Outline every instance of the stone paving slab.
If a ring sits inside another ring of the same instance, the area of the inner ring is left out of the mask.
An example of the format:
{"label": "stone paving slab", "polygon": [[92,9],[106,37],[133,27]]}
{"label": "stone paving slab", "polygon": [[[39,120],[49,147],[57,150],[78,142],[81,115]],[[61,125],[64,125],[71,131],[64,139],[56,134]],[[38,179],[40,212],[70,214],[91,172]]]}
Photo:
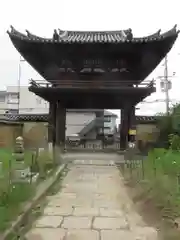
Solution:
{"label": "stone paving slab", "polygon": [[101,213],[99,213],[99,208],[88,207],[84,207],[84,206],[82,207],[75,207],[74,210],[73,215],[76,216],[97,216]]}
{"label": "stone paving slab", "polygon": [[68,206],[66,207],[46,207],[44,211],[44,215],[57,216],[69,216],[69,215],[71,216],[74,209],[72,208],[74,207]]}
{"label": "stone paving slab", "polygon": [[100,213],[100,216],[103,217],[123,217],[123,211],[119,209],[115,209],[105,208],[101,208],[99,209]]}
{"label": "stone paving slab", "polygon": [[65,239],[68,240],[98,240],[100,239],[100,235],[98,231],[92,230],[71,230],[69,231],[68,231]]}
{"label": "stone paving slab", "polygon": [[[125,230],[101,230],[101,235],[100,233],[101,239],[102,240],[122,240],[120,239],[125,240],[140,240],[138,239],[134,237],[132,232]],[[139,239],[141,240],[143,239]]]}
{"label": "stone paving slab", "polygon": [[57,228],[42,228],[44,229],[38,228],[33,228],[27,235],[27,239],[30,240],[64,240],[66,234],[66,230],[65,229]]}
{"label": "stone paving slab", "polygon": [[41,228],[39,227],[46,228],[50,227],[55,228],[59,227],[63,219],[63,217],[61,216],[44,216],[40,217],[35,223],[35,226]]}
{"label": "stone paving slab", "polygon": [[62,225],[62,228],[71,229],[90,229],[92,225],[92,217],[81,217],[71,216],[69,217],[65,217]]}
{"label": "stone paving slab", "polygon": [[128,223],[125,218],[125,217],[118,218],[116,217],[117,218],[109,217],[96,217],[94,220],[93,225],[93,229],[100,229],[98,230],[105,229],[128,229]]}
{"label": "stone paving slab", "polygon": [[32,229],[28,232],[26,236],[28,240],[35,239],[43,240],[50,239],[57,240],[111,240],[109,239],[118,240],[122,239],[131,240],[157,240],[157,231],[151,227],[146,226],[141,217],[134,210],[132,202],[127,195],[126,190],[123,184],[123,179],[118,170],[115,166],[105,166],[102,159],[97,165],[93,164],[86,165],[84,160],[83,165],[79,165],[83,161],[76,161],[74,165],[70,164],[70,170],[64,180],[60,191],[55,195],[48,198],[49,203],[45,208],[43,214],[33,225]]}

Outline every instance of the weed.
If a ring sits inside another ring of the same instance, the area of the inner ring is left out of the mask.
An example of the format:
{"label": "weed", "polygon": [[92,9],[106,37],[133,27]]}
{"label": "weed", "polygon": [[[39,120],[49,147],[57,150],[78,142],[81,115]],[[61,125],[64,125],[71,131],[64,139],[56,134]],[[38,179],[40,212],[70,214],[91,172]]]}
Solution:
{"label": "weed", "polygon": [[[157,213],[162,224],[161,228],[168,236],[172,235],[172,238],[169,237],[168,240],[173,239],[178,239],[174,237],[177,235],[174,226],[175,220],[180,217],[180,152],[177,150],[153,149],[155,150],[150,151],[146,159],[142,159],[134,164],[127,164],[123,167],[123,171],[125,178],[129,183],[130,188],[139,189],[136,193],[133,200],[137,202],[141,201],[141,202],[145,203],[145,208],[148,214],[152,204],[156,210],[156,220],[157,218]],[[166,228],[164,226],[166,222]]]}

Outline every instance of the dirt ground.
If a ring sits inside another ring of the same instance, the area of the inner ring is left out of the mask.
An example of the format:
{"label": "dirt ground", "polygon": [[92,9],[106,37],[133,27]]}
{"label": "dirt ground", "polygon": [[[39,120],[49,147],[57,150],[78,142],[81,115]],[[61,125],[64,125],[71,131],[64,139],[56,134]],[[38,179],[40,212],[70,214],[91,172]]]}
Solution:
{"label": "dirt ground", "polygon": [[158,230],[158,234],[159,240],[179,240],[180,238],[180,230],[176,224],[167,218],[163,218],[162,214],[161,213],[161,209],[158,209],[154,200],[149,198],[144,194],[146,194],[140,186],[129,181],[125,181],[125,185],[127,189],[128,194],[133,201],[135,207],[137,212],[142,216],[144,221],[150,226],[154,227]]}

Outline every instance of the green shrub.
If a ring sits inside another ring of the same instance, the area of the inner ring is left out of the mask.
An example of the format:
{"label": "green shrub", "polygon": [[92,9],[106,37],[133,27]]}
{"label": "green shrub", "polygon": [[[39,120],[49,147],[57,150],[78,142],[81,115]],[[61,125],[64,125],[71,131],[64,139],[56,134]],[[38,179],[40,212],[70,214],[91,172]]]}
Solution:
{"label": "green shrub", "polygon": [[180,150],[180,136],[179,136],[176,134],[170,134],[169,136],[169,140],[170,148],[173,150]]}
{"label": "green shrub", "polygon": [[53,159],[51,157],[48,151],[47,150],[43,150],[45,151],[40,152],[37,158],[37,162],[38,166],[39,174],[41,178],[45,178],[48,170],[53,169],[54,165]]}
{"label": "green shrub", "polygon": [[[179,139],[173,136],[172,143],[173,147],[169,150],[163,149],[155,149],[149,152],[147,159],[142,160],[142,164],[130,165],[133,167],[132,171],[126,170],[127,173],[131,174],[129,179],[135,183],[140,183],[142,190],[146,193],[145,198],[153,199],[157,206],[161,211],[163,217],[174,219],[180,216],[180,152],[177,150],[173,150],[173,148],[177,149],[178,149]],[[142,174],[138,174],[142,172]]]}

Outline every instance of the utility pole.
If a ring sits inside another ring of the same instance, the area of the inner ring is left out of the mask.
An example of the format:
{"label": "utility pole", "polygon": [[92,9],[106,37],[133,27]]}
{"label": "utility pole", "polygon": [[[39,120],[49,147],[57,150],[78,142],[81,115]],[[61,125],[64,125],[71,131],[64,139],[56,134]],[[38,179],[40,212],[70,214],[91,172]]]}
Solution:
{"label": "utility pole", "polygon": [[158,78],[162,79],[161,80],[160,84],[161,88],[161,91],[165,93],[165,98],[166,110],[166,114],[169,115],[169,111],[170,109],[169,104],[170,106],[169,90],[172,88],[172,84],[170,80],[169,81],[169,77],[172,78],[174,77],[176,73],[174,71],[173,74],[174,75],[170,76],[168,74],[168,59],[166,54],[164,64],[163,63],[164,68],[164,76],[159,76]]}
{"label": "utility pole", "polygon": [[169,88],[168,73],[168,62],[167,55],[166,54],[165,59],[164,68],[165,66],[164,71],[164,77],[165,93],[165,97],[166,109],[166,113],[168,117],[169,114],[169,101],[170,103],[169,94]]}
{"label": "utility pole", "polygon": [[26,61],[20,56],[18,67],[18,115],[20,111],[20,93],[21,79],[21,62],[22,62]]}

